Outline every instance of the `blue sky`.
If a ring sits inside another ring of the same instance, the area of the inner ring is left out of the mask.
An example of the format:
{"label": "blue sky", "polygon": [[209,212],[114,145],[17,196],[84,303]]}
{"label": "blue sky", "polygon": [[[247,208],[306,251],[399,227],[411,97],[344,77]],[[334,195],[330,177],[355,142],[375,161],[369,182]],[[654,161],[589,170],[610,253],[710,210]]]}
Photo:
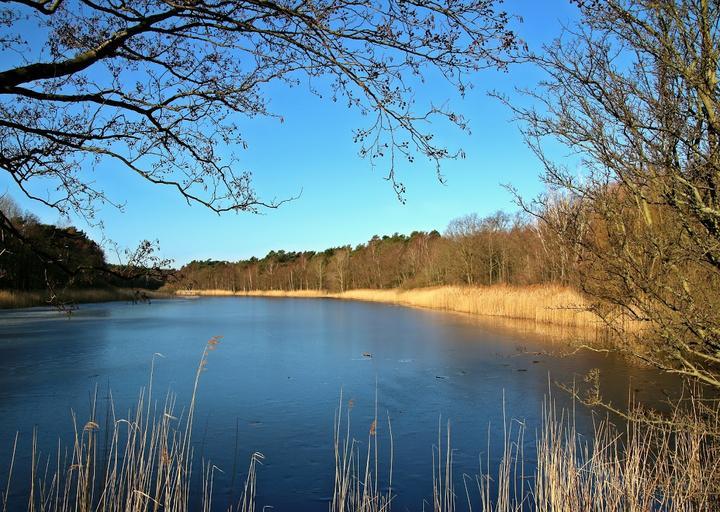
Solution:
{"label": "blue sky", "polygon": [[[257,191],[264,199],[291,197],[302,191],[300,198],[259,216],[246,213],[217,215],[196,205],[190,206],[170,190],[151,185],[114,164],[100,167],[93,177],[114,201],[125,202],[124,213],[107,206],[100,212],[105,235],[121,246],[133,246],[143,239],[159,239],[162,255],[181,265],[193,259],[238,259],[264,255],[271,249],[308,250],[365,242],[375,234],[408,233],[414,230],[444,230],[451,219],[474,211],[484,216],[500,209],[511,211],[515,208],[508,193],[500,185],[511,182],[528,198],[542,191],[539,162],[525,145],[508,109],[486,94],[488,90],[498,90],[512,95],[515,86],[532,86],[538,79],[537,71],[527,66],[514,66],[506,73],[484,71],[471,79],[476,87],[461,100],[450,86],[431,78],[418,94],[418,101],[431,100],[437,104],[449,98],[452,108],[468,117],[472,135],[440,126],[437,136],[451,147],[460,147],[468,154],[464,160],[446,161],[442,170],[447,184],[439,184],[432,165],[423,161],[402,170],[400,178],[407,187],[406,204],[399,203],[390,183],[384,180],[383,168],[372,169],[368,160],[360,158],[352,138],[352,129],[363,125],[363,118],[340,102],[335,103],[315,97],[301,87],[290,89],[281,86],[269,88],[271,110],[283,115],[285,121],[259,118],[244,123],[244,135],[250,146],[240,154],[242,168],[253,171]],[[516,30],[533,49],[559,35],[561,23],[571,20],[576,12],[567,0],[508,0],[504,8],[525,18]],[[9,192],[23,207],[37,214],[44,222],[58,222],[58,214],[23,199],[5,175],[0,175],[0,193]],[[97,240],[104,236],[98,228],[70,219]]]}

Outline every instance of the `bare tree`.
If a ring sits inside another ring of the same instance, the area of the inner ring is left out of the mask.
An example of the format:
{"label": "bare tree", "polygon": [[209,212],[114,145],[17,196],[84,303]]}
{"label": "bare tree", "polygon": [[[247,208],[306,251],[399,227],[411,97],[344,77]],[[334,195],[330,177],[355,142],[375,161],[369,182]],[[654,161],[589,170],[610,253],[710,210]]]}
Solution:
{"label": "bare tree", "polygon": [[446,236],[455,243],[458,254],[458,258],[461,268],[462,279],[466,284],[471,285],[475,284],[479,256],[481,251],[480,246],[479,235],[482,225],[482,221],[477,214],[473,213],[452,220],[449,224],[446,231]]}
{"label": "bare tree", "polygon": [[351,250],[350,246],[346,246],[335,249],[329,263],[328,268],[329,271],[334,278],[341,293],[348,289],[348,275]]}
{"label": "bare tree", "polygon": [[491,285],[496,282],[505,282],[506,251],[505,242],[503,238],[509,227],[510,219],[508,215],[501,211],[497,212],[483,219],[481,223],[481,232],[486,246],[484,252],[486,253],[488,276],[487,283]]}
{"label": "bare tree", "polygon": [[[598,298],[598,311],[607,315],[618,311],[648,326],[641,334],[656,349],[642,356],[663,368],[720,387],[720,192],[720,109],[718,83],[720,47],[720,3],[707,0],[609,0],[605,2],[578,1],[582,20],[541,53],[530,55],[531,60],[546,72],[547,79],[528,95],[536,101],[534,109],[513,105],[528,141],[545,166],[544,178],[552,192],[557,190],[565,197],[566,215],[585,214],[586,230],[578,239],[576,230],[567,230],[567,217],[562,222],[543,213],[552,212],[545,197],[529,207],[566,240],[578,259],[581,283],[586,292]],[[575,157],[566,165],[551,158],[542,146],[549,136],[570,147]]]}
{"label": "bare tree", "polygon": [[327,264],[326,259],[324,254],[319,253],[315,255],[312,261],[312,267],[314,274],[316,278],[316,287],[317,291],[321,291],[325,289],[325,275]]}
{"label": "bare tree", "polygon": [[[242,118],[281,115],[270,110],[265,85],[278,81],[288,86],[303,84],[316,94],[339,100],[367,115],[370,123],[353,134],[362,155],[387,164],[387,177],[401,196],[404,188],[396,176],[398,161],[423,156],[435,163],[438,174],[440,161],[460,154],[435,144],[425,122],[437,116],[464,129],[463,116],[432,105],[423,108],[413,104],[413,88],[432,67],[463,93],[468,73],[483,67],[502,67],[519,44],[507,26],[508,16],[496,8],[497,0],[451,0],[447,2],[312,0],[308,1],[116,0],[9,0],[0,9],[0,166],[21,193],[65,215],[73,213],[95,223],[99,206],[106,203],[122,208],[122,194],[109,194],[97,185],[93,172],[130,172],[151,183],[172,189],[189,203],[197,203],[218,213],[276,207],[285,201],[259,199],[252,186],[251,173],[240,165],[237,152],[248,144],[238,125]],[[1,232],[32,245],[0,210]],[[49,265],[71,271],[57,259],[38,250],[38,255]],[[144,241],[130,256],[151,254],[154,246]],[[165,261],[156,257],[139,266],[155,266]]]}
{"label": "bare tree", "polygon": [[423,155],[437,164],[454,153],[433,143],[432,134],[421,129],[426,120],[436,115],[464,127],[463,116],[432,106],[422,111],[412,104],[413,85],[430,66],[463,92],[467,73],[488,66],[504,66],[504,58],[518,46],[514,34],[507,29],[508,15],[495,9],[495,0],[464,0],[409,2],[401,0],[386,2],[332,0],[272,1],[141,0],[132,2],[108,0],[19,0],[6,2],[0,16],[3,32],[0,44],[5,69],[0,71],[0,166],[27,196],[59,210],[93,217],[98,202],[122,203],[122,198],[113,197],[96,187],[87,169],[126,169],[154,184],[169,186],[187,200],[217,211],[251,211],[280,204],[258,198],[252,187],[250,172],[238,170],[237,154],[223,159],[223,147],[238,150],[247,144],[237,125],[239,118],[271,115],[263,85],[279,81],[291,85],[303,83],[319,95],[327,87],[333,100],[345,99],[349,106],[371,115],[369,126],[355,131],[361,154],[375,159],[388,157],[388,175],[400,195],[404,189],[395,176],[397,159]]}

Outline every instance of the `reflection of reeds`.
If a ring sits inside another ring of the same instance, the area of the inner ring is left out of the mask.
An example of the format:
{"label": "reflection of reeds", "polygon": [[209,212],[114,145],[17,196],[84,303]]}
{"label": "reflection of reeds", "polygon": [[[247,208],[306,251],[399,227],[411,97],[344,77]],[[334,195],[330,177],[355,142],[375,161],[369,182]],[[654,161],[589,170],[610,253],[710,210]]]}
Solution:
{"label": "reflection of reeds", "polygon": [[[76,303],[87,303],[117,301],[128,301],[137,300],[136,290],[119,288],[99,288],[95,289],[70,289],[64,290],[51,302],[48,291],[22,291],[0,290],[0,309],[20,308],[47,305],[55,305],[59,303],[69,304]],[[142,291],[147,297],[154,298],[166,295],[147,290]]]}
{"label": "reflection of reeds", "polygon": [[203,290],[177,291],[181,295],[197,295],[222,296],[243,295],[277,297],[335,298],[387,303],[465,313],[477,315],[529,320],[535,322],[576,328],[595,329],[601,326],[601,320],[595,315],[585,310],[588,305],[587,301],[577,292],[570,288],[553,285],[540,285],[517,287],[496,285],[498,286],[476,287],[446,286],[412,289],[365,289],[351,290],[341,293],[328,293],[314,290],[233,292],[228,290]]}

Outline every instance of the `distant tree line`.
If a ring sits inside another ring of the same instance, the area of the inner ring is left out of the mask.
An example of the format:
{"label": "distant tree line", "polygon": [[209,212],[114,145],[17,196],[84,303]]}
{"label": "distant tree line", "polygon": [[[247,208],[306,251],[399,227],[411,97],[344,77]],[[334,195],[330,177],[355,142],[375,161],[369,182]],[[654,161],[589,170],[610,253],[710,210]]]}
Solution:
{"label": "distant tree line", "polygon": [[[131,265],[115,265],[107,262],[103,249],[83,232],[72,226],[62,227],[43,223],[32,213],[22,211],[8,195],[0,199],[0,211],[8,218],[12,219],[12,230],[7,226],[0,227],[0,289],[19,291],[28,291],[67,288],[93,288],[111,286],[142,288],[158,288],[164,283],[163,275],[154,275],[149,269]],[[131,256],[136,258],[143,257],[141,245]]]}
{"label": "distant tree line", "polygon": [[0,229],[0,289],[24,291],[66,287],[101,287],[110,285],[123,287],[158,288],[164,284],[171,289],[219,289],[235,291],[271,290],[315,290],[342,291],[359,288],[407,288],[454,284],[473,285],[555,283],[570,284],[573,277],[573,263],[561,238],[532,216],[499,212],[486,217],[470,214],[453,220],[444,233],[415,231],[410,234],[376,235],[363,245],[334,247],[319,251],[296,251],[274,250],[263,257],[233,262],[209,260],[192,262],[175,271],[132,265],[133,261],[147,261],[151,246],[141,246],[128,256],[128,265],[114,265],[107,262],[103,249],[83,232],[72,226],[62,227],[43,223],[31,213],[21,211],[10,197],[0,197],[0,211],[13,220],[14,230]]}
{"label": "distant tree line", "polygon": [[568,283],[571,277],[568,267],[570,263],[555,237],[531,217],[498,212],[485,218],[472,214],[453,220],[444,233],[416,231],[408,235],[400,234],[373,236],[368,242],[355,247],[347,246],[334,247],[321,251],[272,251],[262,258],[252,258],[235,262],[207,260],[191,262],[181,268],[171,286],[180,289],[219,289],[235,291],[274,290],[317,290],[340,291],[359,288],[409,288],[453,284],[477,285],[512,284],[518,285],[549,282]]}

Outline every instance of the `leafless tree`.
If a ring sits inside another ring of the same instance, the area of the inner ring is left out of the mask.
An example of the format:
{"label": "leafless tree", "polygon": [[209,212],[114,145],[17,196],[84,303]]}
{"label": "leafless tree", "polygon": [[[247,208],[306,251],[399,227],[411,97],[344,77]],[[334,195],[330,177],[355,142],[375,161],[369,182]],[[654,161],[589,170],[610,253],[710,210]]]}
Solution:
{"label": "leafless tree", "polygon": [[[567,215],[585,215],[586,232],[567,242],[577,256],[583,289],[598,299],[598,312],[619,312],[649,327],[642,330],[645,341],[655,342],[652,353],[643,356],[665,369],[720,387],[720,200],[720,109],[718,83],[720,47],[720,3],[709,0],[610,0],[601,2],[578,1],[582,19],[553,44],[529,58],[546,73],[546,80],[535,90],[527,92],[535,106],[512,105],[523,125],[526,138],[545,166],[544,178],[551,192],[564,194]],[[547,196],[527,208],[542,217],[562,238],[568,223],[549,217]],[[550,137],[572,149],[570,161],[560,162],[551,158],[544,148]]]}
{"label": "leafless tree", "polygon": [[348,274],[350,259],[351,248],[348,246],[335,249],[329,263],[328,269],[337,284],[338,289],[341,293],[348,289]]}
{"label": "leafless tree", "polygon": [[456,244],[458,253],[458,261],[461,266],[461,273],[466,284],[471,285],[475,283],[479,255],[481,251],[480,247],[479,234],[481,229],[482,221],[477,214],[473,213],[452,220],[449,224],[446,231],[446,236]]}
{"label": "leafless tree", "polygon": [[324,255],[320,254],[313,258],[312,268],[316,279],[316,288],[319,292],[325,289],[325,273],[327,265]]}
{"label": "leafless tree", "polygon": [[[370,123],[353,134],[362,155],[387,164],[387,176],[400,196],[405,188],[396,177],[397,161],[422,155],[436,164],[458,154],[434,143],[426,121],[438,117],[464,128],[463,116],[429,104],[425,109],[413,104],[413,84],[421,83],[426,70],[432,67],[463,93],[468,73],[483,67],[503,67],[519,43],[507,27],[508,16],[496,8],[496,0],[403,1],[275,0],[9,0],[0,7],[0,167],[23,194],[66,215],[73,213],[95,223],[100,204],[123,205],[122,193],[110,194],[98,186],[93,172],[130,172],[151,183],[172,189],[189,203],[197,203],[218,213],[276,207],[285,200],[263,200],[254,192],[250,172],[240,165],[237,152],[248,144],[238,125],[243,118],[282,115],[269,110],[266,86],[272,82],[305,86],[318,95],[344,101],[367,116]],[[8,216],[0,213],[2,232],[19,235]]]}
{"label": "leafless tree", "polygon": [[403,1],[386,2],[334,0],[289,1],[121,0],[21,0],[6,2],[0,14],[3,33],[0,43],[4,69],[0,73],[0,166],[27,196],[61,211],[94,216],[98,202],[121,203],[123,199],[97,188],[88,170],[102,168],[109,172],[127,170],[152,183],[171,187],[185,199],[219,212],[255,210],[280,204],[256,197],[249,172],[240,170],[236,154],[223,159],[226,147],[233,151],[247,146],[237,122],[243,117],[277,115],[270,111],[264,87],[267,83],[304,84],[319,95],[324,91],[371,117],[369,125],[354,132],[362,154],[374,159],[388,157],[388,177],[400,194],[404,187],[395,177],[397,159],[424,155],[436,164],[455,153],[434,144],[425,122],[436,115],[464,127],[462,115],[431,106],[423,111],[413,104],[413,85],[420,82],[426,69],[432,67],[463,92],[468,72],[487,66],[503,67],[508,54],[517,48],[516,36],[507,29],[508,15],[496,9],[496,0]]}

